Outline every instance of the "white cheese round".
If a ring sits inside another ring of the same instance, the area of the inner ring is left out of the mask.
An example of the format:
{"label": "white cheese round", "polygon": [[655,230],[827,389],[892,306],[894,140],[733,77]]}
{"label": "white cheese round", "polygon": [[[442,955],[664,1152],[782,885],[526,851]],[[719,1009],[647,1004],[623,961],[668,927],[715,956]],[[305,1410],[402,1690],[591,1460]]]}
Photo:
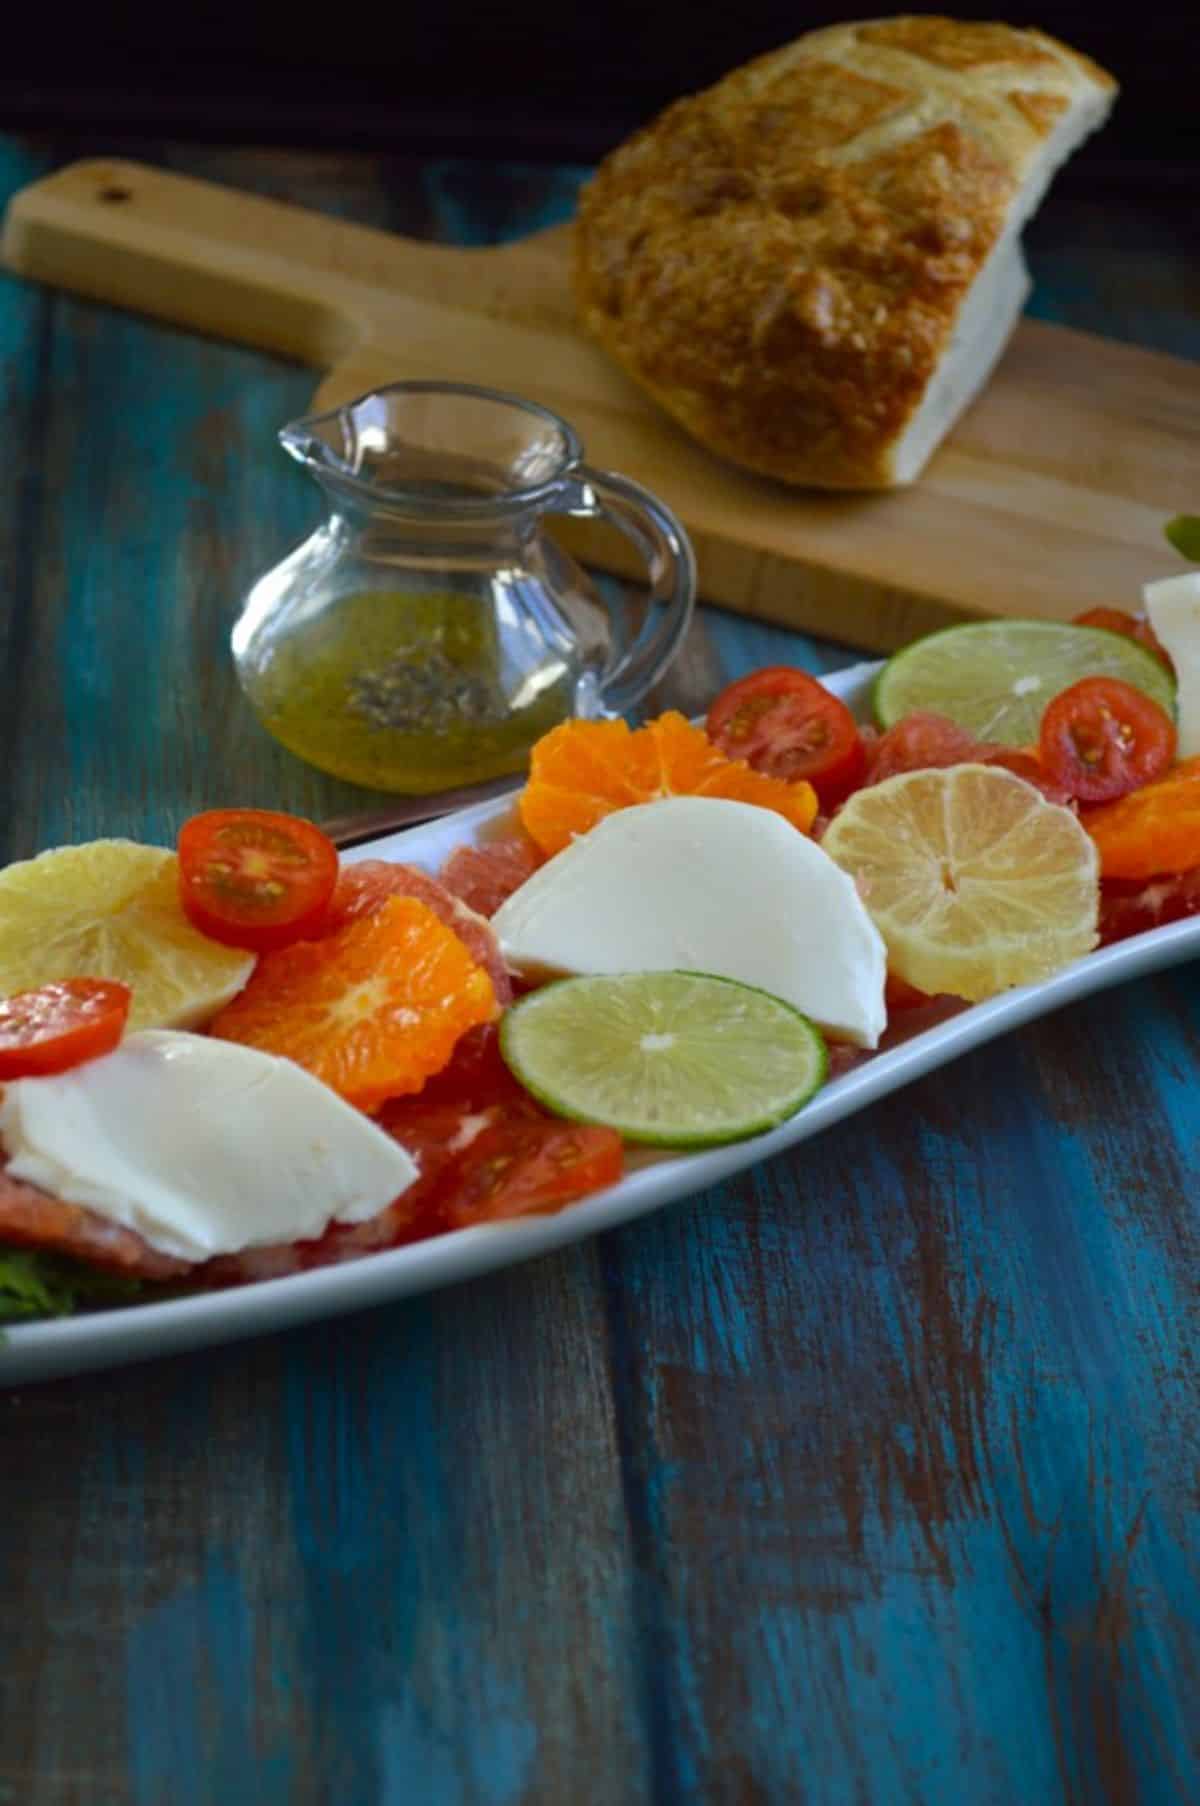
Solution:
{"label": "white cheese round", "polygon": [[368,1220],[404,1192],[417,1176],[417,1167],[405,1149],[321,1082],[290,1061],[227,1041],[166,1030],[134,1033],[113,1052],[58,1075],[12,1081],[0,1098],[0,1136],[12,1175],[135,1231],[161,1252],[194,1262],[245,1248],[318,1237],[331,1224]]}
{"label": "white cheese round", "polygon": [[616,811],[545,864],[503,905],[492,920],[511,966],[531,976],[687,969],[750,983],[791,1003],[832,1035],[873,1048],[885,1028],[886,949],[850,878],[813,841],[775,813],[754,805],[706,797],[675,797]]}
{"label": "white cheese round", "polygon": [[1200,754],[1200,571],[1160,580],[1143,586],[1143,596],[1150,625],[1174,664],[1177,681],[1177,755],[1181,759]]}

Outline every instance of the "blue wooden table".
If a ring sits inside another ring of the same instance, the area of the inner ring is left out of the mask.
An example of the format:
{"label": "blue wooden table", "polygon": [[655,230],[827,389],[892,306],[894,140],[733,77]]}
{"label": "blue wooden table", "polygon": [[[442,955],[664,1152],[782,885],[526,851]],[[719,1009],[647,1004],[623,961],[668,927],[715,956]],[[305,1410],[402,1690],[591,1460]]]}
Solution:
{"label": "blue wooden table", "polygon": [[[1175,1806],[1200,1799],[1200,976],[1185,969],[1102,996],[973,1055],[817,1141],[642,1225],[472,1285],[284,1336],[0,1397],[0,1800],[15,1806],[673,1806],[677,1802],[827,1806]],[[165,840],[195,807],[244,800],[328,815],[361,798],[305,769],[263,737],[235,691],[225,643],[248,581],[309,528],[317,498],[274,448],[276,426],[306,407],[309,373],[0,278],[4,482],[0,487],[0,859],[106,832]],[[1033,240],[1038,312],[1193,355],[1200,353],[1190,187],[1133,170],[1050,203]],[[416,233],[500,237],[567,213],[579,172],[161,148],[171,165]],[[659,702],[697,708],[724,677],[779,658],[825,670],[850,652],[705,611]],[[0,196],[70,156],[127,147],[0,142]]]}

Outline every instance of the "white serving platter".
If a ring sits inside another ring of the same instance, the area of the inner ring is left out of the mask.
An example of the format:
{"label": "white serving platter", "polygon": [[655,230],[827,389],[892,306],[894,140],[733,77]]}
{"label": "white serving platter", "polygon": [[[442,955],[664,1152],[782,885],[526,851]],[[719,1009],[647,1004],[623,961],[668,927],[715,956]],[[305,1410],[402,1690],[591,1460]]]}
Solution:
{"label": "white serving platter", "polygon": [[[833,1080],[795,1117],[764,1135],[709,1151],[658,1158],[629,1173],[620,1183],[554,1215],[462,1230],[332,1267],[217,1292],[11,1328],[0,1342],[0,1385],[17,1385],[200,1348],[333,1316],[462,1281],[582,1240],[667,1206],[807,1139],[976,1046],[1086,995],[1200,955],[1200,917],[1162,927],[1091,954],[1038,985],[1015,989],[926,1029]],[[511,799],[502,798],[364,845],[342,855],[347,860],[388,856],[436,871],[454,847],[486,838],[511,808]],[[830,674],[825,684],[865,718],[875,663]]]}

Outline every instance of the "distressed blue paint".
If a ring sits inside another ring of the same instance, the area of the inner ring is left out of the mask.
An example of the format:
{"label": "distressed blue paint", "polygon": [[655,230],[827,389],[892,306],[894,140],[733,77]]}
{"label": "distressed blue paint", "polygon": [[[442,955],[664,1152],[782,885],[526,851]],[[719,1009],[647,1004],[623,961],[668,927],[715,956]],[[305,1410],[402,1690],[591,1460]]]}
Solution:
{"label": "distressed blue paint", "polygon": [[722,667],[730,680],[767,665],[777,663],[793,664],[817,674],[841,668],[858,661],[864,656],[859,652],[763,622],[749,621],[713,607],[706,613],[706,629],[719,654]]}
{"label": "distressed blue paint", "polygon": [[[195,656],[183,632],[195,587],[203,586],[204,656],[224,670],[228,662],[227,637],[242,588],[253,574],[238,560],[229,587],[211,581],[211,572],[186,560],[198,516],[217,512],[231,473],[218,467],[206,481],[193,466],[196,435],[250,387],[251,368],[259,360],[181,341],[178,379],[166,383],[144,352],[145,326],[114,315],[97,345],[93,333],[67,337],[52,376],[68,394],[86,388],[100,408],[122,423],[115,444],[99,438],[72,445],[66,459],[66,486],[56,502],[66,516],[91,521],[108,530],[67,541],[63,579],[68,597],[51,655],[62,695],[71,697],[61,752],[60,817],[47,823],[51,838],[76,838],[93,828],[105,799],[121,796],[123,772],[160,770],[170,788],[183,783],[188,768],[209,756],[213,723],[203,719],[189,730],[186,747],[168,735],[157,707],[130,708],[131,697],[167,697]],[[261,397],[250,424],[254,438],[263,441],[262,401],[278,411],[282,387],[302,406],[306,379],[290,373]],[[173,836],[173,809],[152,815],[147,825],[156,836]],[[62,302],[69,315],[79,304]]]}
{"label": "distressed blue paint", "polygon": [[[6,463],[7,477],[0,499],[0,560],[4,561],[0,608],[0,686],[26,686],[33,629],[30,591],[46,497],[39,464],[45,431],[42,415],[47,363],[52,337],[52,297],[22,286],[0,274],[0,394],[10,446]],[[0,195],[45,173],[50,159],[0,137]],[[0,770],[14,766],[19,725],[12,703],[0,712]],[[0,857],[8,857],[11,845],[11,824],[0,811]]]}
{"label": "distressed blue paint", "polygon": [[[962,1484],[964,1457],[945,1422],[917,1430],[925,1386],[906,1392],[919,1418],[890,1432],[908,1455],[932,1440],[960,1485],[938,1538],[949,1587],[900,1503],[867,1500],[860,1560],[851,1560],[833,1496],[799,1499],[801,1558],[775,1560],[770,1548],[798,1534],[769,1478],[808,1426],[767,1413],[767,1446],[755,1416],[762,1397],[795,1396],[813,1409],[813,1365],[855,1361],[877,1346],[883,1365],[856,1374],[856,1387],[884,1394],[897,1351],[921,1349],[911,1298],[895,1286],[913,1241],[892,1223],[881,1243],[877,1212],[895,1192],[896,1169],[868,1122],[805,1153],[797,1194],[770,1168],[697,1201],[690,1211],[704,1232],[690,1238],[669,1221],[642,1232],[621,1263],[633,1318],[661,1358],[679,1359],[703,1402],[750,1520],[739,1519],[730,1565],[755,1574],[755,1588],[810,1597],[767,1606],[738,1631],[733,1666],[743,1665],[755,1722],[753,1777],[771,1799],[803,1785],[814,1799],[1040,1801],[1110,1799],[1114,1782],[1094,1715],[1113,1711],[1123,1749],[1125,1797],[1162,1804],[1186,1798],[1197,1760],[1196,1726],[1169,1682],[1189,1642],[1143,1609],[1170,1573],[1172,1598],[1194,1635],[1198,1594],[1194,1558],[1157,1511],[1144,1428],[1162,1402],[1162,1378],[1128,1357],[1138,1323],[1164,1276],[1118,1236],[1102,1242],[1104,1163],[1093,1173],[1077,1136],[1063,1135],[1032,1101],[1032,1079],[1012,1044],[991,1054],[985,1171],[972,1172],[962,1155],[980,1144],[967,1121],[961,1137],[921,1117],[912,1127],[913,1165],[946,1200],[946,1231],[964,1323],[982,1296],[1006,1300],[992,1335],[994,1382],[967,1430],[981,1469],[970,1488]],[[654,1546],[687,1549],[686,1521],[709,1457],[677,1449],[661,1431],[662,1380],[650,1384],[638,1429],[654,1439],[641,1505],[655,1525]],[[682,1738],[703,1768],[708,1738],[689,1727],[684,1709],[706,1685],[693,1666],[711,1580],[685,1564],[661,1660],[676,1671],[672,1756]],[[738,1260],[737,1192],[787,1207],[754,1252],[772,1264],[765,1299],[747,1312]],[[855,1204],[844,1245],[822,1241],[823,1267],[807,1270],[806,1222],[836,1191],[852,1147]],[[1111,1650],[1097,1630],[1108,1586],[1129,1622]],[[865,1274],[875,1295],[837,1343],[838,1300],[861,1291]],[[846,1672],[855,1674],[851,1708],[840,1716],[821,1692]],[[1048,1351],[1046,1328],[1067,1299],[1074,1327]],[[1194,1295],[1178,1299],[1180,1339],[1194,1335]],[[946,1740],[957,1719],[970,1721],[970,1748],[959,1752]],[[1036,1189],[1042,1208],[1022,1217],[1014,1207],[1023,1188]],[[804,1325],[820,1302],[821,1343],[808,1343]],[[798,1350],[802,1364],[781,1374],[779,1347]],[[1179,1397],[1182,1421],[1195,1428],[1195,1395]],[[1013,1269],[1035,1278],[1016,1288]]]}
{"label": "distressed blue paint", "polygon": [[[471,1526],[457,1499],[452,1449],[437,1409],[437,1339],[430,1307],[419,1301],[375,1324],[369,1350],[405,1402],[404,1418],[390,1430],[365,1406],[361,1384],[364,1343],[357,1327],[331,1350],[327,1338],[310,1339],[308,1352],[290,1368],[285,1391],[293,1530],[307,1579],[307,1612],[302,1643],[305,1683],[344,1798],[380,1801],[383,1806],[418,1798],[432,1806],[519,1806],[535,1762],[539,1737],[518,1671],[502,1672],[475,1626],[472,1599],[454,1579]],[[463,1738],[457,1712],[462,1698],[471,1699],[471,1736]]]}
{"label": "distressed blue paint", "polygon": [[133,1626],[128,1640],[126,1686],[132,1798],[136,1806],[210,1806],[214,1800],[290,1798],[295,1768],[285,1746],[255,1751],[253,1778],[246,1765],[253,1746],[251,1723],[255,1695],[251,1620],[238,1574],[225,1559],[211,1560],[198,1586],[183,1588],[147,1611]]}
{"label": "distressed blue paint", "polygon": [[406,1806],[417,1797],[444,1806],[458,1806],[458,1802],[477,1801],[482,1806],[520,1806],[534,1777],[537,1740],[535,1728],[520,1713],[521,1702],[515,1692],[493,1677],[489,1690],[495,1706],[495,1716],[473,1722],[471,1742],[464,1747],[457,1724],[434,1722],[410,1694],[381,1710],[378,1726],[379,1784],[374,1797],[381,1806]]}

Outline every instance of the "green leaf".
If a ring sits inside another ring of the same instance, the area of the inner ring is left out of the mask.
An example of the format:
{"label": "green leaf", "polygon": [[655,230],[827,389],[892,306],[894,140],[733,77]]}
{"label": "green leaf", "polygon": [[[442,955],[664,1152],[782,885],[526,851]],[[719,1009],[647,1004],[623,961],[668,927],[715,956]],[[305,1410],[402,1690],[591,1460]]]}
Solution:
{"label": "green leaf", "polygon": [[1166,537],[1171,545],[1184,557],[1193,562],[1200,563],[1200,515],[1178,515],[1168,522],[1164,530]]}
{"label": "green leaf", "polygon": [[60,1314],[61,1308],[71,1308],[57,1291],[50,1275],[42,1270],[43,1258],[37,1254],[12,1253],[0,1256],[0,1320]]}
{"label": "green leaf", "polygon": [[0,1248],[0,1323],[67,1315],[86,1305],[130,1303],[141,1291],[140,1281],[85,1266],[69,1259],[33,1251]]}

